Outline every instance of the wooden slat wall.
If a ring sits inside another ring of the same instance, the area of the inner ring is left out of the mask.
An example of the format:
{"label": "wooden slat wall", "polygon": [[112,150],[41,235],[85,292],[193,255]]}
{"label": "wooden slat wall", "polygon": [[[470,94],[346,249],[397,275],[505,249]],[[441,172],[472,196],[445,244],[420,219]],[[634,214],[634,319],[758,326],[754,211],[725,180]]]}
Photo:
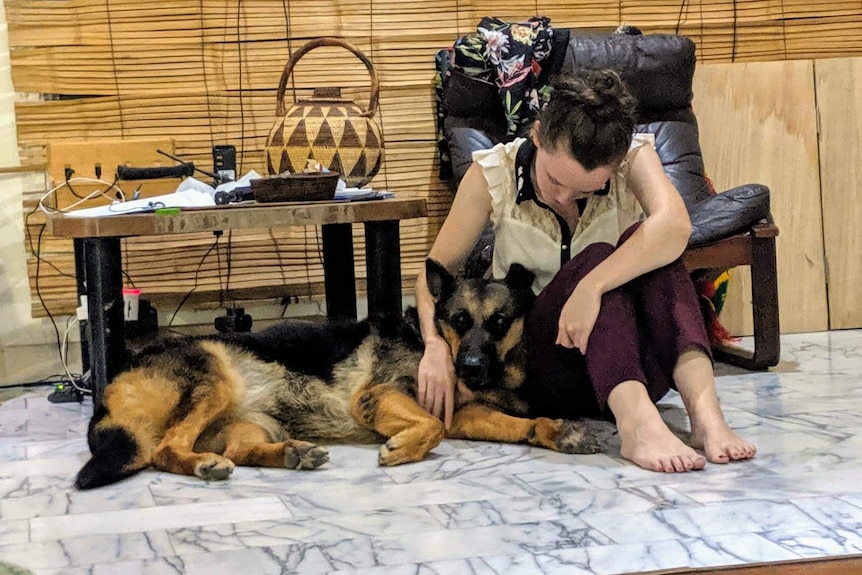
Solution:
{"label": "wooden slat wall", "polygon": [[[233,143],[243,170],[263,170],[262,155],[266,135],[274,120],[275,89],[288,56],[309,39],[323,34],[345,37],[374,60],[381,82],[380,121],[386,142],[386,163],[371,185],[429,198],[431,217],[402,223],[405,285],[408,289],[452,199],[450,185],[437,179],[432,82],[434,52],[474,29],[479,19],[487,14],[520,21],[538,13],[550,16],[555,26],[609,31],[623,21],[641,27],[646,33],[679,31],[694,38],[701,62],[741,62],[841,56],[862,53],[862,2],[802,2],[798,0],[726,1],[651,1],[549,0],[527,3],[504,0],[279,0],[163,0],[147,3],[128,0],[6,0],[14,84],[18,92],[82,97],[52,101],[21,100],[17,105],[21,163],[41,163],[47,141],[105,138],[173,137],[178,155],[208,166],[212,144]],[[246,294],[305,295],[322,291],[319,246],[313,230],[275,230],[256,234],[233,234],[231,287],[243,286]],[[214,238],[195,235],[182,241],[128,241],[127,272],[137,285],[156,299],[177,300],[194,285],[195,269]],[[368,84],[365,68],[347,52],[327,48],[311,52],[297,67],[291,85],[299,97],[315,86],[341,86],[347,95],[365,106]],[[70,312],[74,304],[72,280],[44,263],[40,268],[42,293],[53,312]],[[197,293],[201,301],[219,299],[219,269],[212,255],[201,267]],[[69,242],[43,241],[43,255],[67,275],[73,268]],[[39,190],[25,197],[25,210],[30,210]],[[33,315],[45,314],[34,294]],[[30,274],[34,276],[35,260],[31,257]],[[357,229],[357,245],[361,247],[361,229]]]}

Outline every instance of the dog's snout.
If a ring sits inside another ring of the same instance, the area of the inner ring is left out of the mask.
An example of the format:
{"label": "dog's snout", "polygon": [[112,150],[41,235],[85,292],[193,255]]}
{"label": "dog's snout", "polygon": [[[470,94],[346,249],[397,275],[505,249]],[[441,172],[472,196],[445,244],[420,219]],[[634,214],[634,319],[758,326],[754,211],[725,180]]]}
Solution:
{"label": "dog's snout", "polygon": [[458,377],[462,379],[468,387],[475,389],[486,385],[490,382],[491,376],[490,362],[487,351],[484,349],[487,345],[473,343],[475,344],[463,346],[456,361],[456,370]]}

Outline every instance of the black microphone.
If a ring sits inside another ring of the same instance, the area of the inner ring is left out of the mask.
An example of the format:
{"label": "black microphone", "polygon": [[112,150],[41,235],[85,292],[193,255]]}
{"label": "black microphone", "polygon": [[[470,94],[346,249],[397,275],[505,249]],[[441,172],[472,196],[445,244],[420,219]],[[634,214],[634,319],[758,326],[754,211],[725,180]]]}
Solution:
{"label": "black microphone", "polygon": [[193,162],[187,162],[177,166],[157,167],[134,167],[119,165],[116,172],[118,179],[127,181],[132,180],[157,179],[164,178],[179,178],[192,176],[195,170]]}

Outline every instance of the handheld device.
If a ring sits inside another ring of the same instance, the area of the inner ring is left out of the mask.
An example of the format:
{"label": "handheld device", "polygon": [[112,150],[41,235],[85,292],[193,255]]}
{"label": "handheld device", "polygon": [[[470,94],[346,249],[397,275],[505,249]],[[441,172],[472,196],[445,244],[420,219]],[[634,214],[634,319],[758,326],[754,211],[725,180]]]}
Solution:
{"label": "handheld device", "polygon": [[215,174],[222,183],[236,180],[236,148],[232,145],[215,145],[212,149],[214,169]]}

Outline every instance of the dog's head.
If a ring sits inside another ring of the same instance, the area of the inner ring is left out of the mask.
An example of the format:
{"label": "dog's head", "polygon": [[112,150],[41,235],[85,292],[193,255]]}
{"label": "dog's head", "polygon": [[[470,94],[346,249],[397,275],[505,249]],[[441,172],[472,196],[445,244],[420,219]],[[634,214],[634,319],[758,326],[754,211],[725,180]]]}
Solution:
{"label": "dog's head", "polygon": [[426,264],[426,278],[430,293],[435,301],[435,318],[438,330],[452,350],[457,377],[471,390],[477,391],[494,387],[514,389],[520,386],[524,378],[524,349],[523,342],[525,317],[535,300],[531,287],[535,275],[520,264],[512,264],[505,279],[499,280],[473,279],[457,279],[435,260],[427,259]]}

